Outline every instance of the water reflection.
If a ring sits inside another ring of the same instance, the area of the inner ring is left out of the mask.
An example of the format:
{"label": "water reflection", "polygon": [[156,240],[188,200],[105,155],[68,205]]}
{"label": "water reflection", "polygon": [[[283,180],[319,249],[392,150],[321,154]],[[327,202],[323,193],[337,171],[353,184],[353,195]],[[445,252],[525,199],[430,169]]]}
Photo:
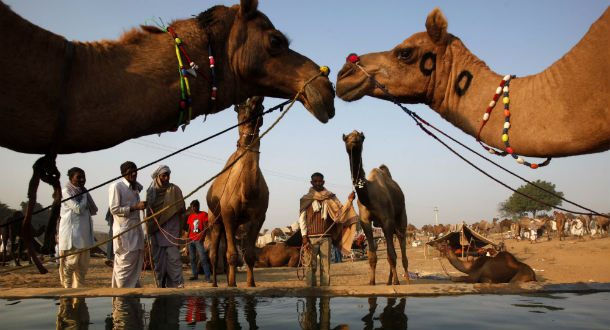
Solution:
{"label": "water reflection", "polygon": [[[606,329],[610,319],[607,312],[608,296],[605,292],[587,295],[569,294],[557,294],[553,296],[515,296],[487,295],[425,298],[373,297],[369,298],[347,297],[282,297],[268,298],[251,296],[205,297],[182,297],[170,296],[153,298],[123,297],[112,298],[112,305],[107,297],[91,298],[65,298],[59,299],[56,319],[51,309],[49,317],[26,318],[22,315],[45,315],[51,302],[44,299],[0,302],[0,318],[5,328],[52,328],[54,322],[57,329],[288,329],[408,329],[407,301],[411,302],[408,311],[411,317],[411,325],[420,328],[448,328],[458,325],[462,327],[512,329],[522,327],[534,329],[554,321],[554,330],[575,329]],[[477,319],[461,317],[478,313]],[[442,317],[439,317],[438,310],[443,310]]]}
{"label": "water reflection", "polygon": [[59,307],[56,322],[56,329],[88,329],[90,318],[85,298],[59,298]]}
{"label": "water reflection", "polygon": [[[398,304],[396,304],[397,298],[387,298],[386,305],[381,313],[375,318],[375,313],[378,305],[376,297],[368,298],[369,308],[369,313],[367,314],[361,319],[364,323],[364,330],[379,329],[408,329],[408,316],[405,314],[406,298],[400,298]],[[378,320],[381,324],[381,328],[374,328],[374,320]]]}
{"label": "water reflection", "polygon": [[144,309],[140,302],[140,297],[114,297],[112,300],[112,322],[111,322],[113,330],[123,330],[132,329],[136,330],[140,329],[144,329]]}

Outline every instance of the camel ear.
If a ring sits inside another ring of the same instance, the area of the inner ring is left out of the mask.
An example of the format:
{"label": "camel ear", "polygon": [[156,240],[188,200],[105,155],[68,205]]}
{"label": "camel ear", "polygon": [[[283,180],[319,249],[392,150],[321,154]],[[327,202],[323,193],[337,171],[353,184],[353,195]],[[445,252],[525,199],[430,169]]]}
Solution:
{"label": "camel ear", "polygon": [[347,136],[344,134],[342,134],[343,141],[345,142],[347,140]]}
{"label": "camel ear", "polygon": [[439,8],[434,8],[430,13],[427,18],[425,25],[427,30],[428,35],[435,44],[440,45],[445,44],[447,39],[447,28],[448,24],[446,19]]}
{"label": "camel ear", "polygon": [[360,135],[362,138],[363,141],[365,138],[364,134],[362,133],[364,132],[360,132]]}
{"label": "camel ear", "polygon": [[241,0],[240,3],[240,9],[239,16],[245,18],[249,18],[257,12],[258,2],[258,0]]}

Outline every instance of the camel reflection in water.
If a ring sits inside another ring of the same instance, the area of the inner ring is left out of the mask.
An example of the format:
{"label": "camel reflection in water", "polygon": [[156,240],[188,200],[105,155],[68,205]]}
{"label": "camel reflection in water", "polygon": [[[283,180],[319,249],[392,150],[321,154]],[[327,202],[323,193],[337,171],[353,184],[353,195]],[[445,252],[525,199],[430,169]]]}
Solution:
{"label": "camel reflection in water", "polygon": [[[145,308],[148,303],[142,303],[139,297],[112,297],[112,314],[107,316],[105,329],[110,330],[137,329],[161,329],[166,330],[179,329],[185,325],[189,328],[224,329],[295,328],[293,321],[303,330],[350,329],[347,324],[336,324],[340,322],[352,322],[362,316],[353,316],[344,314],[350,309],[344,302],[336,301],[334,305],[341,309],[334,315],[339,321],[331,322],[331,297],[280,298],[279,302],[273,299],[250,296],[229,297],[192,297],[166,296],[154,298],[149,312]],[[368,298],[368,312],[362,317],[363,329],[407,329],[408,318],[405,312],[406,298],[378,298],[387,300],[385,307],[378,311],[377,298]],[[88,329],[90,322],[89,312],[84,298],[61,298],[57,318],[57,329]],[[296,311],[288,307],[296,302]],[[257,314],[261,314],[259,321],[262,325],[257,325]],[[284,315],[283,319],[277,319],[277,313]],[[272,313],[273,317],[265,316]],[[358,313],[362,315],[362,309]]]}
{"label": "camel reflection in water", "polygon": [[[386,305],[381,313],[376,317],[374,316],[377,308],[377,297],[368,298],[369,308],[369,313],[362,318],[365,325],[363,329],[367,330],[378,329],[408,329],[408,316],[405,314],[406,298],[400,298],[399,304],[396,304],[397,298],[389,297],[388,296]],[[379,320],[381,327],[376,329],[374,326],[374,320]]]}

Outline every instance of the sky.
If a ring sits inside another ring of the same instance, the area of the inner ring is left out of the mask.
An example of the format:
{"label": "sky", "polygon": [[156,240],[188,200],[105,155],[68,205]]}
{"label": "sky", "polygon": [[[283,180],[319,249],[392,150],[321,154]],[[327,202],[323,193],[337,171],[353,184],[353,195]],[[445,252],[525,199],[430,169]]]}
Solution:
{"label": "sky", "polygon": [[[345,201],[351,189],[349,166],[342,135],[357,129],[365,134],[363,158],[366,173],[382,164],[386,164],[405,195],[408,220],[418,228],[425,224],[444,223],[475,222],[499,217],[498,205],[510,197],[513,192],[482,175],[420,130],[400,108],[388,101],[366,97],[350,103],[335,98],[336,116],[326,124],[319,123],[299,102],[261,142],[260,166],[270,189],[269,206],[263,228],[286,227],[298,219],[299,198],[309,190],[311,173],[318,171],[325,174],[326,188]],[[448,21],[448,32],[460,38],[468,48],[498,74],[514,74],[521,77],[538,73],[559,59],[576,44],[610,4],[607,0],[478,1],[426,0],[396,1],[327,1],[259,0],[259,8],[290,40],[292,49],[331,69],[330,78],[335,85],[337,73],[350,52],[361,54],[389,50],[414,33],[424,31],[427,14],[436,7],[441,9]],[[22,17],[43,28],[77,42],[119,38],[121,34],[153,17],[169,21],[189,18],[215,5],[233,5],[237,1],[160,1],[2,0]],[[83,167],[87,176],[87,187],[92,187],[119,175],[119,165],[127,159],[143,165],[209,136],[236,123],[236,112],[229,109],[217,114],[197,118],[184,131],[172,132],[133,139],[106,150],[57,156],[62,186],[67,182],[67,170],[74,166]],[[608,212],[610,208],[610,152],[553,159],[548,167],[531,170],[509,158],[491,158],[496,162],[531,181],[539,179],[554,183],[566,198],[599,212]],[[235,148],[237,130],[227,133],[162,162],[172,168],[171,181],[179,186],[185,195],[220,171]],[[3,175],[3,183],[0,187],[0,201],[15,209],[25,200],[32,164],[41,155],[23,154],[0,147],[0,171]],[[477,151],[484,151],[474,139],[446,122],[424,104],[407,106],[433,125]],[[451,143],[470,160],[513,188],[526,184]],[[101,231],[108,229],[103,217],[108,204],[108,186],[92,191],[93,197],[101,211],[94,218],[95,229]],[[37,200],[44,206],[51,204],[51,189],[41,182]],[[138,180],[147,188],[155,165],[139,172]],[[206,186],[185,202],[198,199],[206,211]],[[264,131],[280,114],[275,112],[265,118]],[[265,108],[271,108],[284,100],[265,98]],[[580,210],[564,202],[562,206],[572,210]],[[542,160],[529,158],[534,163]]]}

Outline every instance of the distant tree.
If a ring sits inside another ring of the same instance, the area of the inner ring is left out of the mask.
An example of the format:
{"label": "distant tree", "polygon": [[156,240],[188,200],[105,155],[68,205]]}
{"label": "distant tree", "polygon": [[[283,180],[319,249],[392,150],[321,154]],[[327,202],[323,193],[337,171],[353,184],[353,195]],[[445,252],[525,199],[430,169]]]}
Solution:
{"label": "distant tree", "polygon": [[531,213],[533,218],[536,218],[536,213],[539,211],[548,211],[552,210],[552,206],[557,206],[562,204],[561,199],[535,187],[533,184],[553,193],[558,196],[563,197],[563,193],[555,190],[556,185],[546,181],[538,180],[531,184],[529,183],[518,188],[517,191],[540,201],[547,203],[548,205],[542,204],[515,192],[505,201],[499,204],[499,212],[504,216],[524,216],[528,213]]}
{"label": "distant tree", "polygon": [[[46,227],[49,219],[50,213],[50,209],[46,210],[36,214],[33,214],[31,222],[35,233],[34,234],[38,233],[42,233]],[[20,203],[21,210],[24,215],[28,203],[24,201]],[[34,209],[34,213],[42,209],[43,207],[40,203],[36,203]],[[36,236],[38,235],[33,235]]]}

